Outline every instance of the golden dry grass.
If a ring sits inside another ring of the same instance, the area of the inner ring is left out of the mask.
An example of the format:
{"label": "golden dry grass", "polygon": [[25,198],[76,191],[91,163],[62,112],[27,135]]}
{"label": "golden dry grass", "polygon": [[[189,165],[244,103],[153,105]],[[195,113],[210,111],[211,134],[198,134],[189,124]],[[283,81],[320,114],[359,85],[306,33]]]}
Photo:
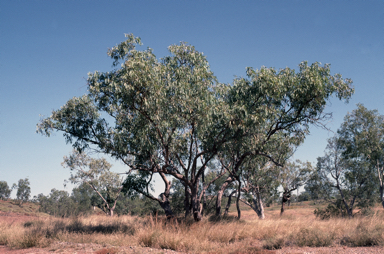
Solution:
{"label": "golden dry grass", "polygon": [[278,209],[272,208],[266,210],[266,220],[258,220],[253,211],[242,211],[242,220],[224,220],[217,222],[211,222],[207,217],[197,224],[190,221],[176,220],[172,222],[166,221],[161,218],[147,217],[122,216],[112,218],[104,216],[93,216],[70,219],[64,219],[48,217],[37,218],[24,221],[0,220],[0,244],[15,248],[43,247],[48,246],[54,241],[80,243],[94,243],[109,246],[143,246],[195,253],[251,253],[258,249],[277,249],[287,246],[308,246],[313,247],[342,245],[347,246],[363,246],[384,245],[384,230],[383,213],[380,209],[372,217],[357,217],[349,220],[340,218],[327,220],[316,219],[313,214],[313,209],[303,206],[288,209],[284,216],[280,217]]}

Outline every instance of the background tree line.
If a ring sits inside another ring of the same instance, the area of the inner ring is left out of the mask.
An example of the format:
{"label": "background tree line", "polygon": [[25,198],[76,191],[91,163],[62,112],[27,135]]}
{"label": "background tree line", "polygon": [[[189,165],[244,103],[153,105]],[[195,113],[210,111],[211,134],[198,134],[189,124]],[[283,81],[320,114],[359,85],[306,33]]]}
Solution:
{"label": "background tree line", "polygon": [[24,178],[26,179],[20,179],[17,184],[15,183],[14,183],[11,188],[6,181],[0,181],[0,198],[1,200],[5,200],[9,199],[11,194],[12,190],[16,189],[16,199],[19,203],[22,206],[23,202],[28,201],[30,197],[31,190],[30,187],[30,183],[28,178]]}

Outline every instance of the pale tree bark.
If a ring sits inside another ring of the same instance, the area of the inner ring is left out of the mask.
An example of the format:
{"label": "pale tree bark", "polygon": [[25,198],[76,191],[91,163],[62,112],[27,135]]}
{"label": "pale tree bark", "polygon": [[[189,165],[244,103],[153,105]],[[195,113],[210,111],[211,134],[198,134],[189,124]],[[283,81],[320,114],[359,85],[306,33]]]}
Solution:
{"label": "pale tree bark", "polygon": [[116,206],[118,199],[123,188],[123,186],[120,187],[116,196],[116,198],[112,207],[111,207],[107,201],[96,188],[94,185],[89,183],[90,182],[84,181],[87,184],[96,192],[103,201],[105,206],[107,209],[107,211],[104,211],[104,209],[102,209],[105,213],[110,215],[112,218],[114,214],[114,210]]}
{"label": "pale tree bark", "polygon": [[170,194],[171,184],[166,177],[164,173],[160,173],[160,175],[163,180],[165,184],[165,190],[164,192],[160,194],[160,199],[158,200],[160,205],[163,209],[168,220],[169,219],[174,217],[174,215],[172,209],[170,205],[169,198]]}
{"label": "pale tree bark", "polygon": [[257,191],[256,194],[256,198],[257,199],[253,198],[254,208],[254,210],[257,214],[259,218],[259,219],[263,220],[265,219],[264,208],[264,207],[261,196],[259,191]]}
{"label": "pale tree bark", "polygon": [[170,194],[171,184],[164,173],[161,172],[159,173],[165,185],[165,187],[164,192],[159,195],[159,198],[154,197],[150,194],[148,192],[144,192],[140,190],[137,190],[138,192],[151,199],[158,202],[161,207],[164,211],[167,218],[168,219],[170,219],[174,217],[174,216],[170,203],[169,198]]}
{"label": "pale tree bark", "polygon": [[264,206],[262,201],[261,196],[259,193],[255,198],[254,194],[252,198],[252,203],[249,203],[248,201],[241,199],[239,200],[241,201],[245,204],[252,208],[256,213],[258,215],[259,219],[263,220],[265,219]]}
{"label": "pale tree bark", "polygon": [[384,172],[383,167],[380,167],[380,164],[378,160],[377,159],[377,164],[376,168],[377,167],[379,182],[380,199],[383,207],[384,209],[384,185],[383,181],[384,176]]}
{"label": "pale tree bark", "polygon": [[220,189],[217,194],[216,203],[216,216],[220,217],[221,215],[221,208],[222,198],[225,190],[228,186],[229,184],[233,182],[234,179],[233,179],[230,175],[222,185]]}

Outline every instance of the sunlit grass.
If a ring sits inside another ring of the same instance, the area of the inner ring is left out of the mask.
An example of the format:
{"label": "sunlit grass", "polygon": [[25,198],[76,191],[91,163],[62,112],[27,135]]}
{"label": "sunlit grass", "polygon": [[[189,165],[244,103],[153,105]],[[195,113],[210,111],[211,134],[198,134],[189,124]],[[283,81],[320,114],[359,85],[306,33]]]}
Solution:
{"label": "sunlit grass", "polygon": [[[277,249],[287,246],[308,246],[312,247],[331,246],[384,246],[384,230],[383,213],[380,209],[372,217],[356,217],[352,219],[337,218],[326,220],[316,219],[313,214],[313,209],[309,209],[304,207],[290,207],[281,218],[279,209],[266,209],[266,220],[258,220],[256,214],[251,210],[243,211],[241,220],[226,220],[211,222],[206,216],[200,223],[186,222],[182,219],[171,221],[149,216],[144,218],[132,216],[111,217],[94,215],[89,217],[69,218],[37,217],[28,221],[11,221],[1,220],[0,225],[0,244],[15,248],[46,247],[55,242],[90,243],[100,244],[106,246],[142,246],[163,249],[169,249],[193,253],[250,253],[258,249]],[[229,215],[234,216],[235,212]]]}

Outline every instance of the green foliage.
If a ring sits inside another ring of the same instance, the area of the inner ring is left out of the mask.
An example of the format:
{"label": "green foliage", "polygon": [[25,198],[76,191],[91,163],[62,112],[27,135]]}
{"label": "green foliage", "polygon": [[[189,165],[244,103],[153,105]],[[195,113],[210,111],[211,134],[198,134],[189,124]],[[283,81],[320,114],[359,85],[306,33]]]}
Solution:
{"label": "green foliage", "polygon": [[310,193],[306,191],[303,191],[305,192],[300,193],[298,197],[298,201],[300,202],[304,201],[308,201],[312,199]]}
{"label": "green foliage", "polygon": [[89,185],[85,183],[81,183],[76,187],[72,189],[71,199],[73,200],[74,205],[74,209],[73,214],[76,215],[86,215],[91,213],[93,209],[93,206],[98,206],[103,201],[100,198]]}
{"label": "green foliage", "polygon": [[176,214],[180,214],[184,212],[185,210],[185,188],[183,184],[180,181],[176,181],[175,178],[172,182],[171,193],[171,201],[172,211]]}
{"label": "green foliage", "polygon": [[312,166],[310,162],[306,162],[304,163],[299,160],[294,161],[296,162],[287,162],[286,164],[281,170],[279,178],[280,178],[283,189],[290,190],[295,190],[304,185],[308,180],[313,170]]}
{"label": "green foliage", "polygon": [[[353,111],[344,118],[344,122],[338,130],[337,135],[329,140],[325,156],[318,158],[317,169],[311,176],[310,184],[306,187],[311,193],[317,197],[323,198],[333,203],[326,209],[322,211],[317,211],[320,217],[331,217],[337,215],[344,215],[343,208],[350,218],[355,207],[366,208],[373,206],[376,201],[374,193],[377,193],[377,173],[380,179],[382,176],[381,155],[382,151],[381,144],[383,137],[383,118],[378,115],[377,111],[370,111],[359,104],[357,109]],[[382,183],[380,180],[380,190],[382,191]],[[379,198],[383,198],[383,193],[381,193]]]}
{"label": "green foliage", "polygon": [[[90,186],[85,183],[83,183],[73,189],[71,196],[65,191],[60,191],[52,188],[50,195],[46,196],[39,194],[37,200],[40,206],[39,211],[58,217],[67,217],[92,214],[94,211],[94,207],[98,207],[102,210],[105,209],[105,203],[100,197]],[[134,215],[146,215],[150,213],[155,213],[160,207],[153,204],[144,198],[136,196],[121,195],[116,204],[114,212],[119,215],[131,214]]]}
{"label": "green foliage", "polygon": [[348,216],[348,212],[347,212],[345,207],[340,198],[338,199],[336,199],[335,202],[331,203],[328,204],[326,208],[316,208],[314,212],[315,216],[323,220],[328,219],[335,217],[346,217]]}
{"label": "green foliage", "polygon": [[77,210],[75,204],[73,200],[66,191],[52,189],[50,194],[47,196],[42,195],[44,194],[39,194],[38,197],[38,201],[40,205],[39,211],[42,212],[47,213],[54,216],[61,217],[68,217],[73,215],[77,215],[76,210]]}
{"label": "green foliage", "polygon": [[29,179],[27,178],[23,179],[21,179],[19,180],[17,185],[15,184],[13,184],[12,188],[17,188],[16,198],[18,199],[21,205],[24,202],[29,200],[31,191],[30,186]]}
{"label": "green foliage", "polygon": [[79,184],[83,183],[88,185],[98,196],[92,196],[91,200],[94,203],[106,213],[112,216],[118,199],[121,193],[122,187],[123,189],[122,182],[118,174],[110,171],[111,165],[104,159],[95,159],[91,158],[84,153],[74,150],[72,154],[68,157],[65,156],[62,165],[70,169],[71,171],[71,175],[69,179],[70,183]]}
{"label": "green foliage", "polygon": [[6,181],[0,181],[0,199],[5,200],[7,200],[10,196],[12,189],[10,188],[9,187]]}
{"label": "green foliage", "polygon": [[[91,148],[103,153],[108,154],[127,165],[131,171],[146,172],[128,175],[125,190],[143,191],[143,187],[148,187],[148,176],[157,173],[161,174],[166,187],[161,199],[148,195],[148,191],[143,194],[165,205],[170,194],[170,186],[166,176],[172,176],[187,185],[192,195],[193,208],[196,213],[199,207],[199,191],[203,190],[199,181],[207,168],[209,163],[217,159],[228,157],[231,150],[237,153],[238,159],[233,173],[239,176],[238,168],[247,156],[263,156],[277,163],[285,160],[274,153],[274,151],[285,151],[302,143],[309,130],[311,124],[321,124],[330,116],[324,112],[327,100],[333,95],[348,101],[354,90],[351,86],[352,80],[342,78],[340,74],[330,75],[330,65],[300,63],[298,72],[289,68],[279,70],[263,67],[259,70],[247,68],[247,77],[234,80],[233,84],[222,84],[218,83],[205,56],[192,46],[185,43],[169,46],[170,55],[158,60],[150,48],[141,51],[136,49],[136,45],[141,43],[140,39],[130,34],[125,41],[107,51],[116,69],[104,73],[96,72],[88,74],[88,91],[85,96],[73,98],[38,124],[37,131],[48,136],[54,131],[63,131],[66,141],[79,151]],[[141,181],[138,177],[142,177],[146,181]]]}
{"label": "green foliage", "polygon": [[[358,104],[356,109],[344,117],[344,121],[341,127],[338,131],[339,141],[343,148],[342,155],[352,166],[357,167],[359,174],[369,179],[366,181],[366,185],[370,184],[370,189],[373,184],[378,185],[380,199],[384,208],[384,116],[379,114],[377,110],[369,110],[361,104]],[[356,177],[354,173],[352,172],[345,176],[350,179]],[[373,181],[373,179],[378,179],[378,181]]]}
{"label": "green foliage", "polygon": [[152,175],[145,171],[138,171],[140,172],[128,174],[124,181],[123,182],[123,187],[122,192],[126,194],[128,196],[134,196],[139,194],[143,194],[150,195],[149,189],[150,190],[154,191],[153,187],[151,183]]}
{"label": "green foliage", "polygon": [[[247,205],[248,205],[255,210],[260,210],[262,207],[257,207],[264,203],[268,206],[272,203],[275,198],[279,196],[277,190],[280,184],[279,176],[281,172],[281,168],[274,164],[270,162],[265,158],[252,157],[243,165],[242,172],[243,187],[242,190]],[[256,205],[259,197],[262,202]]]}

